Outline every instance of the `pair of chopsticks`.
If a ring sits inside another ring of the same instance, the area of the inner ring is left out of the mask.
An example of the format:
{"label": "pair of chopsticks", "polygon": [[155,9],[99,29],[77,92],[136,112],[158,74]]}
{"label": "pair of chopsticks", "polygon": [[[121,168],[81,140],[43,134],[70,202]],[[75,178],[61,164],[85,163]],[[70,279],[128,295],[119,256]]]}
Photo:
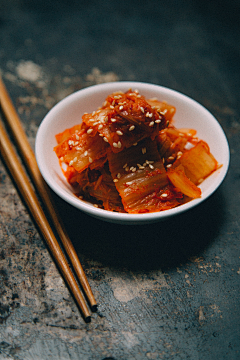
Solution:
{"label": "pair of chopsticks", "polygon": [[41,233],[44,238],[53,257],[75,299],[86,322],[90,322],[91,318],[88,304],[93,312],[97,309],[97,304],[81,264],[71,241],[66,232],[52,203],[49,189],[41,175],[36,161],[34,153],[29,143],[11,99],[0,75],[0,105],[5,117],[7,124],[11,131],[22,159],[34,185],[46,208],[70,261],[87,300],[87,304],[65,256],[53,232],[35,193],[33,188],[29,181],[24,169],[19,161],[12,144],[2,123],[0,121],[0,152],[21,194]]}

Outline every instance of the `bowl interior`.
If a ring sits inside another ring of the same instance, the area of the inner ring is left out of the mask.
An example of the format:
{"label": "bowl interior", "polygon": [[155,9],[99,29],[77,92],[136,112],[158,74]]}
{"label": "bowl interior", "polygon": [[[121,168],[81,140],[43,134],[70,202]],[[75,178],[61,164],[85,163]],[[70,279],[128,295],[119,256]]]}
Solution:
{"label": "bowl interior", "polygon": [[[63,199],[77,208],[91,215],[108,221],[129,224],[147,223],[164,219],[190,209],[200,203],[211,195],[216,190],[223,180],[227,172],[229,164],[229,147],[224,133],[217,120],[213,117],[211,113],[198,103],[190,98],[177,92],[164,87],[150,84],[134,82],[114,82],[94,86],[81,90],[67,97],[54,106],[42,121],[37,133],[35,148],[36,157],[39,168],[45,180],[52,189]],[[182,128],[191,128],[197,130],[197,136],[207,142],[212,153],[222,167],[205,180],[201,185],[202,195],[200,199],[193,200],[174,209],[156,213],[144,214],[122,214],[108,211],[96,208],[91,204],[79,200],[73,193],[73,189],[67,182],[62,172],[56,155],[52,148],[56,145],[55,135],[81,122],[83,113],[95,111],[104,102],[106,97],[111,93],[120,90],[126,92],[130,87],[133,90],[138,89],[141,94],[148,98],[156,97],[160,100],[164,100],[176,107],[176,113],[174,117],[176,127]]]}

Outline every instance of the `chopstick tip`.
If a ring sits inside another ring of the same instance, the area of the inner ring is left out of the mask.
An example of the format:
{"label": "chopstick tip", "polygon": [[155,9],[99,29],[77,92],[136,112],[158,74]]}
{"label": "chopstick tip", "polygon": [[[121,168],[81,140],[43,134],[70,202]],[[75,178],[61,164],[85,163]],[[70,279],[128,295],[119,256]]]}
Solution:
{"label": "chopstick tip", "polygon": [[85,316],[85,321],[86,323],[90,323],[91,321],[91,316],[87,316],[86,318]]}
{"label": "chopstick tip", "polygon": [[97,305],[92,305],[91,308],[92,312],[96,312],[98,309],[98,305],[96,304]]}

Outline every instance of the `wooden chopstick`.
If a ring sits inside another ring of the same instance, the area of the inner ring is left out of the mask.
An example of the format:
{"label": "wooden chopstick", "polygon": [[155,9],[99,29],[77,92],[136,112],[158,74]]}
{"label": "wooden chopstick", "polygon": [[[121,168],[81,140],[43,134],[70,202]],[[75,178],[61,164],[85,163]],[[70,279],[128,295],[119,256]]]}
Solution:
{"label": "wooden chopstick", "polygon": [[29,209],[42,235],[46,241],[51,252],[68,285],[72,292],[76,301],[79,306],[86,321],[90,321],[90,313],[76,281],[64,255],[58,243],[41,207],[34,191],[21,164],[20,163],[4,128],[0,121],[0,152],[7,166],[15,181],[17,186]]}
{"label": "wooden chopstick", "polygon": [[29,143],[26,135],[21,124],[20,120],[5,86],[0,75],[0,103],[8,124],[11,130],[26,167],[36,188],[46,207],[63,245],[71,262],[80,283],[87,299],[93,311],[97,309],[97,304],[86,276],[72,243],[63,225],[57,212],[52,203],[50,191],[40,173],[35,157],[34,153]]}

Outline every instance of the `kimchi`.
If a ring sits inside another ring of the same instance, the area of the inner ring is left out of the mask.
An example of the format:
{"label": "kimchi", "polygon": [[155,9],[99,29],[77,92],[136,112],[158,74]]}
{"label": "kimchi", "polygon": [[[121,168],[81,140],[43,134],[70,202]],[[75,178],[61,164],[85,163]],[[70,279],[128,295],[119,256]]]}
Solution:
{"label": "kimchi", "polygon": [[162,211],[176,207],[201,196],[200,183],[218,168],[218,163],[211,153],[207,143],[197,138],[195,129],[176,129],[173,121],[176,110],[174,106],[162,101],[154,99],[147,99],[136,90],[130,90],[125,93],[120,91],[109,95],[105,100],[101,107],[90,113],[83,114],[81,123],[56,135],[57,145],[54,150],[59,159],[62,170],[67,180],[72,186],[76,195],[80,200],[90,201],[96,206],[109,211],[123,212],[137,214]]}

